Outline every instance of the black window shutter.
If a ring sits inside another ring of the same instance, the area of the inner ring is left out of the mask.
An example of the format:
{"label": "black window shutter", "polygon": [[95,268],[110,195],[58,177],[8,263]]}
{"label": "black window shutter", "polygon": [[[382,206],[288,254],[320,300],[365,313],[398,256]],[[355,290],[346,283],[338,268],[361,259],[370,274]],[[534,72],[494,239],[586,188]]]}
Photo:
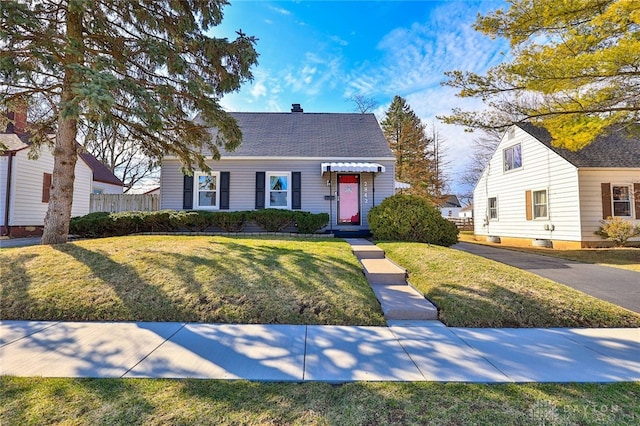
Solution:
{"label": "black window shutter", "polygon": [[291,205],[292,209],[301,209],[301,172],[292,172],[292,203]]}
{"label": "black window shutter", "polygon": [[193,208],[193,188],[194,180],[193,176],[189,176],[185,175],[184,177],[183,194],[183,209],[188,210]]}
{"label": "black window shutter", "polygon": [[255,209],[265,209],[265,172],[256,172],[256,192],[255,205]]}
{"label": "black window shutter", "polygon": [[225,210],[229,210],[230,186],[230,172],[220,172],[220,209]]}

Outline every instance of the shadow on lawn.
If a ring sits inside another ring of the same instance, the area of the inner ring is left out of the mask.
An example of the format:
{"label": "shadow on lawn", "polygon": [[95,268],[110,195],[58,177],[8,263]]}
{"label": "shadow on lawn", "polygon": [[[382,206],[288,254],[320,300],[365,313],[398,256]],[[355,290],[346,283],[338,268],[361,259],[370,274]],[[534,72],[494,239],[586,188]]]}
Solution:
{"label": "shadow on lawn", "polygon": [[37,257],[37,254],[29,253],[25,253],[13,262],[8,259],[2,259],[2,269],[0,275],[2,282],[0,285],[0,318],[5,318],[6,311],[12,312],[13,317],[28,320],[37,318],[37,314],[34,316],[33,309],[37,302],[30,295],[28,291],[32,281],[27,272],[26,264]]}
{"label": "shadow on lawn", "polygon": [[[118,297],[110,306],[98,306],[94,317],[75,318],[72,311],[60,316],[59,320],[121,320],[125,319],[131,321],[186,321],[190,319],[187,311],[173,300],[160,286],[141,277],[135,269],[125,263],[117,262],[111,259],[108,254],[97,250],[93,251],[75,244],[52,245],[52,248],[72,257],[91,269],[93,275],[98,278],[115,292]],[[119,301],[122,306],[117,306]]]}

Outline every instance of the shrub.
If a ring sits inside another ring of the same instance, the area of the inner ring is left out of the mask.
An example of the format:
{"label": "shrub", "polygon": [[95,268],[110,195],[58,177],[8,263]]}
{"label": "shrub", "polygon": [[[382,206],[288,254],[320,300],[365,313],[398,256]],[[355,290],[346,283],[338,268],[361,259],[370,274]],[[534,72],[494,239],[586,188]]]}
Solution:
{"label": "shrub", "polygon": [[175,212],[171,210],[163,210],[159,211],[146,212],[143,216],[143,222],[141,226],[141,232],[164,232],[172,230],[171,217]]}
{"label": "shrub", "polygon": [[374,207],[369,211],[368,219],[371,230],[375,238],[379,240],[422,242],[445,246],[449,246],[458,242],[458,230],[454,223],[449,221],[442,217],[439,211],[423,198],[411,195],[398,194],[385,199],[380,205]]}
{"label": "shrub", "polygon": [[213,224],[219,228],[227,232],[239,232],[243,230],[246,223],[247,217],[247,212],[239,211],[241,212],[218,212],[214,214],[213,220]]}
{"label": "shrub", "polygon": [[631,221],[625,220],[619,217],[612,217],[610,216],[605,220],[600,221],[602,226],[594,233],[602,238],[613,242],[615,246],[619,247],[624,246],[629,239],[634,237],[640,235],[640,225],[634,225]]}
{"label": "shrub", "polygon": [[125,212],[114,213],[110,214],[111,222],[109,231],[109,235],[116,236],[120,236],[140,232],[142,225],[144,212],[137,212],[129,211]]}
{"label": "shrub", "polygon": [[214,225],[214,213],[206,211],[179,211],[170,216],[170,221],[173,229],[176,230],[185,228],[193,232],[201,232]]}
{"label": "shrub", "polygon": [[269,232],[279,232],[294,224],[294,212],[289,210],[273,209],[263,209],[251,212],[251,218],[262,228]]}
{"label": "shrub", "polygon": [[320,213],[316,214],[308,212],[300,211],[296,211],[294,214],[294,220],[297,226],[298,232],[305,234],[310,234],[314,233],[321,228],[327,225],[329,221],[329,215],[326,213]]}
{"label": "shrub", "polygon": [[70,218],[70,234],[71,234],[83,237],[100,237],[109,235],[111,227],[111,220],[110,213],[106,212],[94,212],[83,216]]}

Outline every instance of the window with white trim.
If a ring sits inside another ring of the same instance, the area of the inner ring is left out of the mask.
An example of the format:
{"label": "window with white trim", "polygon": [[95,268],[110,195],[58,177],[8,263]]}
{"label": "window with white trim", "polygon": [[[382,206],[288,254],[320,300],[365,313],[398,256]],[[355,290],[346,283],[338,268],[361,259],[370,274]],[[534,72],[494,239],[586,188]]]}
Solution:
{"label": "window with white trim", "polygon": [[632,190],[630,186],[626,185],[611,185],[612,197],[612,215],[620,217],[632,217],[631,204],[631,198]]}
{"label": "window with white trim", "polygon": [[522,155],[521,144],[516,144],[503,150],[504,172],[517,169],[522,167]]}
{"label": "window with white trim", "polygon": [[497,220],[498,218],[498,213],[497,200],[496,196],[488,199],[489,220]]}
{"label": "window with white trim", "polygon": [[194,209],[219,209],[219,190],[218,186],[219,182],[219,172],[212,172],[209,174],[201,172],[196,172],[194,175]]}
{"label": "window with white trim", "polygon": [[291,172],[266,172],[266,176],[267,190],[265,203],[267,208],[274,208],[291,209],[291,190],[290,186],[291,176]]}
{"label": "window with white trim", "polygon": [[540,190],[538,191],[533,191],[532,193],[533,219],[548,218],[548,203],[547,190]]}

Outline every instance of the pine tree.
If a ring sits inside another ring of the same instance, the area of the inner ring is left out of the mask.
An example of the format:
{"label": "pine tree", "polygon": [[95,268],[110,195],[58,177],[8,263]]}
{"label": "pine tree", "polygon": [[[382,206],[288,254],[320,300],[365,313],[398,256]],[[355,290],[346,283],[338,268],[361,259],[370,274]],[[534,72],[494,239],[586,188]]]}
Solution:
{"label": "pine tree", "polygon": [[[76,140],[78,129],[84,122],[104,121],[124,126],[137,142],[141,153],[157,159],[166,154],[178,156],[187,171],[195,167],[208,170],[200,150],[205,147],[219,159],[218,146],[234,149],[241,143],[241,134],[236,121],[222,110],[218,101],[224,94],[237,90],[244,81],[253,78],[250,69],[257,61],[254,38],[239,32],[235,41],[208,35],[223,19],[222,8],[228,3],[224,0],[69,0],[29,1],[1,0],[0,5],[0,64],[2,103],[7,106],[21,98],[31,105],[47,104],[49,112],[31,126],[32,140],[38,143],[48,142],[48,134],[55,133],[53,180],[42,242],[46,244],[66,242],[73,194],[74,172],[78,151]],[[217,139],[212,137],[207,128],[218,127]],[[202,122],[193,122],[197,112]]]}
{"label": "pine tree", "polygon": [[441,187],[436,169],[435,153],[433,147],[433,140],[426,135],[426,128],[419,118],[403,98],[399,96],[395,96],[391,103],[381,124],[386,139],[396,158],[396,180],[410,184],[411,188],[406,192],[423,197],[435,203],[439,200]]}
{"label": "pine tree", "polygon": [[447,72],[449,79],[445,84],[460,90],[459,96],[480,98],[488,104],[490,111],[472,112],[456,109],[451,116],[444,118],[447,122],[465,125],[473,128],[502,129],[519,120],[530,120],[547,128],[553,137],[556,145],[576,150],[584,147],[606,130],[613,127],[632,127],[640,123],[640,0],[580,0],[568,1],[546,0],[510,0],[508,10],[500,9],[486,16],[480,16],[474,27],[492,37],[504,37],[511,42],[513,60],[496,66],[483,75],[460,71]]}

